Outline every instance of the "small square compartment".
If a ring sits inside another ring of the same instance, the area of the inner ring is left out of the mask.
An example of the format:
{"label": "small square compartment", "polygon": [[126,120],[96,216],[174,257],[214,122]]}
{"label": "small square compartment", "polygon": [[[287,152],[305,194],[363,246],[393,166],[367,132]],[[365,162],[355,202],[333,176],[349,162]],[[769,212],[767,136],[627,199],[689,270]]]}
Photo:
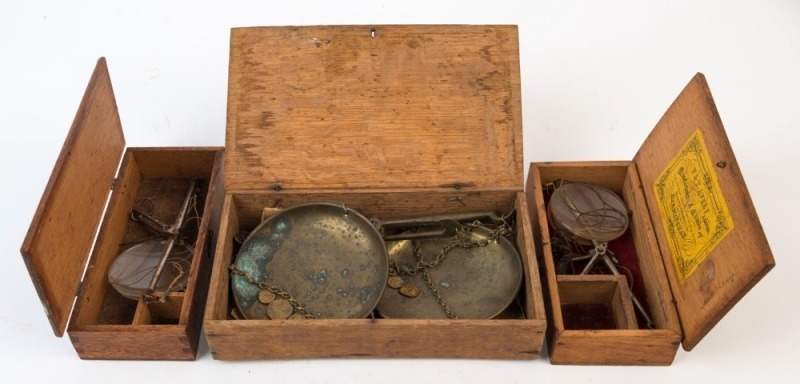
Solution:
{"label": "small square compartment", "polygon": [[565,329],[637,329],[638,327],[628,285],[624,276],[604,275],[557,275],[559,297],[561,301],[561,308]]}

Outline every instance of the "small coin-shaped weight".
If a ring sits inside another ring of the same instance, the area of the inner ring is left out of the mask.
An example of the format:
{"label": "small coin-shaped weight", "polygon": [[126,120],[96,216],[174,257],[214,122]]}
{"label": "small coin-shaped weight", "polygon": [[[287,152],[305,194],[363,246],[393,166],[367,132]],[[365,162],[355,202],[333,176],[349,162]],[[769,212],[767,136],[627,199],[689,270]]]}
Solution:
{"label": "small coin-shaped weight", "polygon": [[275,320],[281,320],[286,319],[293,313],[293,308],[291,304],[288,300],[282,299],[276,299],[267,305],[267,314],[270,319]]}
{"label": "small coin-shaped weight", "polygon": [[401,277],[397,276],[390,276],[388,279],[387,284],[390,288],[397,289],[401,287],[405,284],[404,280]]}
{"label": "small coin-shaped weight", "polygon": [[302,314],[298,313],[294,313],[287,319],[292,320],[304,320],[307,318]]}
{"label": "small coin-shaped weight", "polygon": [[258,297],[258,301],[262,303],[263,304],[268,304],[275,300],[276,296],[274,293],[269,291],[269,290],[264,289],[259,292]]}
{"label": "small coin-shaped weight", "polygon": [[399,288],[399,293],[404,296],[411,298],[415,298],[416,297],[420,294],[420,289],[412,285],[406,284]]}

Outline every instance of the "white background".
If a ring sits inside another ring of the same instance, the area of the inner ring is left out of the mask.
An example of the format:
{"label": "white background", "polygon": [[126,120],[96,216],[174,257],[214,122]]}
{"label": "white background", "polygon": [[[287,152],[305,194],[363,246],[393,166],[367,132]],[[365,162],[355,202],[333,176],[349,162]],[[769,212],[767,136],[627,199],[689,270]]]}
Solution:
{"label": "white background", "polygon": [[[256,382],[516,382],[523,383],[680,382],[800,382],[800,363],[797,358],[800,342],[800,254],[796,253],[800,214],[797,203],[800,106],[800,1],[619,1],[506,1],[441,3],[432,1],[337,1],[222,2],[212,5],[189,2],[126,1],[113,5],[108,1],[4,1],[0,6],[0,184],[0,383],[34,382],[127,383]],[[680,351],[671,367],[587,367],[550,365],[546,358],[533,361],[330,359],[282,361],[224,362],[212,360],[203,342],[196,362],[81,361],[67,339],[54,337],[18,251],[98,56],[107,56],[128,146],[199,146],[224,144],[229,28],[240,26],[333,24],[461,24],[519,24],[521,57],[525,161],[564,160],[630,160],[656,122],[696,71],[705,73],[778,265],[739,303],[691,353]]]}

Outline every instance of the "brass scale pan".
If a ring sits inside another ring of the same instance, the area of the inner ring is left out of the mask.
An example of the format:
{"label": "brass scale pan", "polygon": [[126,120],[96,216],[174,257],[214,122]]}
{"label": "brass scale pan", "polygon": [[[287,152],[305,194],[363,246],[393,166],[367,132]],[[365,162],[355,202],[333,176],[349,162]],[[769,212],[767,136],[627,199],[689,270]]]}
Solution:
{"label": "brass scale pan", "polygon": [[[233,264],[256,281],[288,292],[316,318],[365,318],[376,308],[380,316],[390,318],[445,318],[446,314],[431,292],[421,272],[414,276],[403,276],[404,280],[419,288],[420,294],[416,299],[403,296],[395,289],[386,289],[390,260],[401,266],[413,266],[416,262],[411,240],[388,240],[375,225],[388,227],[393,224],[367,219],[357,212],[342,205],[323,203],[310,203],[287,208],[270,217],[255,228],[245,240]],[[513,302],[522,281],[522,264],[519,254],[507,238],[500,236],[486,246],[467,249],[459,247],[453,248],[438,267],[429,269],[429,273],[436,287],[459,318],[486,319],[496,317]],[[231,284],[234,301],[241,315],[247,319],[267,319],[267,306],[257,300],[261,288],[248,282],[241,275],[231,274]],[[419,241],[425,261],[431,261],[452,238],[439,236]],[[470,241],[479,240],[489,236],[490,229],[479,225],[470,232]],[[452,223],[451,216],[442,216],[443,222]],[[444,230],[445,236],[454,234]]]}

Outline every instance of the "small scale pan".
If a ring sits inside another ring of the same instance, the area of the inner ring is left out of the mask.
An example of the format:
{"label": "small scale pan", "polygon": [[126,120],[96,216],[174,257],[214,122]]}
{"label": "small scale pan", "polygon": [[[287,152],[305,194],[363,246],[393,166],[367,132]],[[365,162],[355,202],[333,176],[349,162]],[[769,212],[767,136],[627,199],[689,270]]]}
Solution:
{"label": "small scale pan", "polygon": [[[444,261],[436,267],[428,270],[435,288],[441,293],[442,297],[452,312],[460,319],[489,319],[497,316],[513,303],[523,281],[523,268],[520,256],[511,241],[500,235],[496,240],[490,241],[488,245],[481,247],[466,248],[456,247],[449,251]],[[386,289],[376,309],[379,315],[385,318],[405,318],[434,319],[447,318],[447,314],[428,285],[421,271],[412,276],[406,275],[401,276],[404,282],[419,289],[419,296],[413,298],[402,295],[399,289]],[[412,239],[387,242],[390,261],[397,264],[401,269],[412,269],[417,263]],[[426,262],[432,262],[443,248],[452,241],[453,237],[419,239],[421,253]],[[470,232],[470,241],[477,241],[490,238],[491,230],[484,226],[478,226]]]}
{"label": "small scale pan", "polygon": [[[383,294],[388,279],[388,264],[386,247],[381,235],[371,223],[360,214],[341,205],[314,203],[295,206],[281,211],[260,224],[245,240],[234,262],[235,267],[260,283],[275,287],[288,293],[316,318],[363,318],[372,312]],[[258,300],[261,288],[250,283],[241,276],[233,273],[231,284],[234,301],[241,314],[247,319],[267,319],[267,305]]]}

